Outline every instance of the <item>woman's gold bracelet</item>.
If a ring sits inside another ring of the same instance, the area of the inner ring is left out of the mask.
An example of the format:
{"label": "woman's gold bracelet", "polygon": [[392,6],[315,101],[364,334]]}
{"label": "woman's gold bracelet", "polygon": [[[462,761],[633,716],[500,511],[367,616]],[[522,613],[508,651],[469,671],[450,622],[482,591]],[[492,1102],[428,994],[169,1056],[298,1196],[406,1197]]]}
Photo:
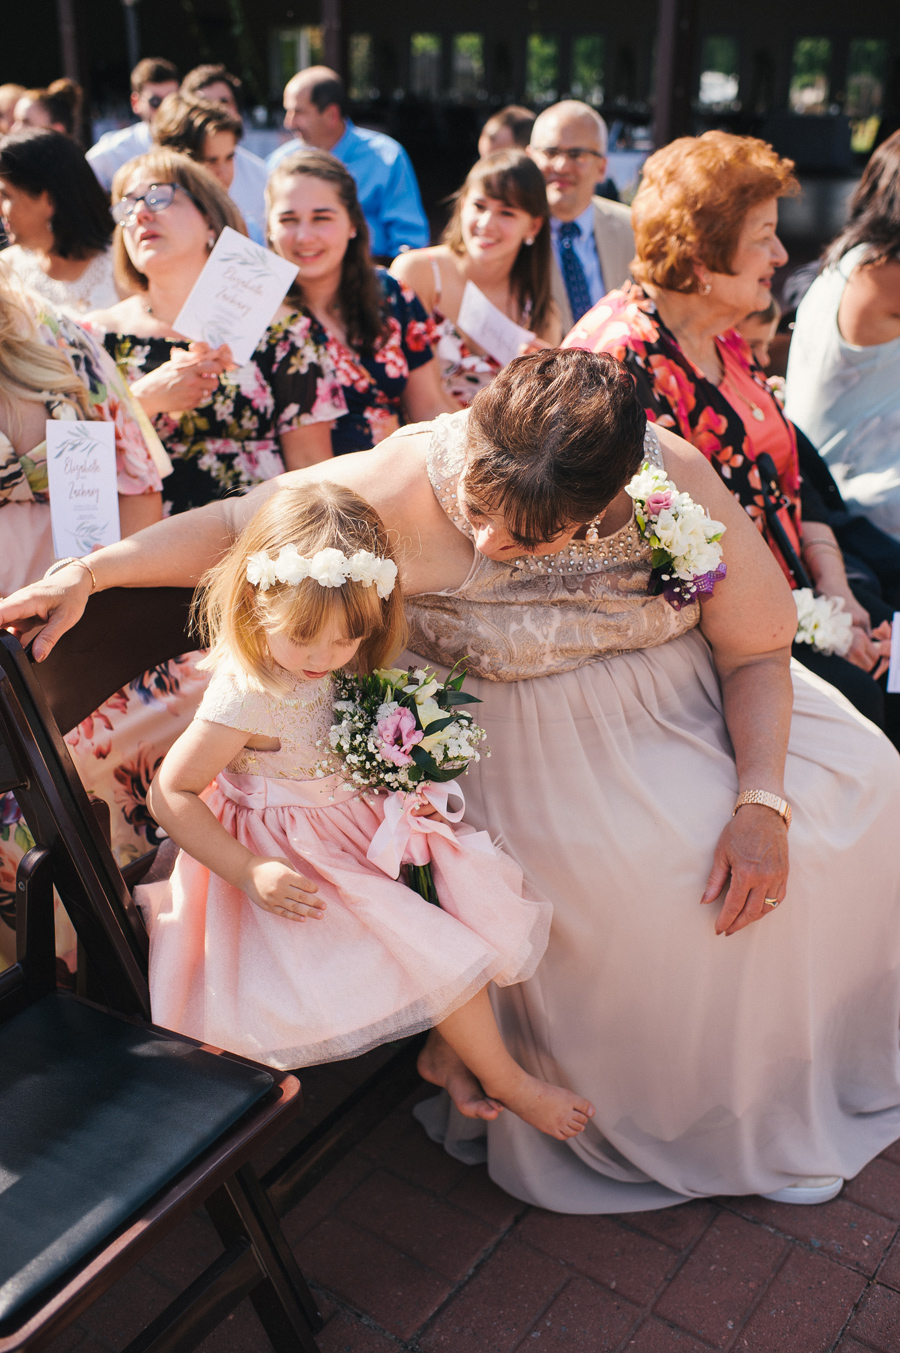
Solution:
{"label": "woman's gold bracelet", "polygon": [[91,578],[91,592],[96,591],[96,578],[94,573],[90,566],[85,559],[76,557],[68,557],[57,561],[45,571],[44,578],[48,578],[61,569],[71,564],[76,564],[80,565],[87,570]]}

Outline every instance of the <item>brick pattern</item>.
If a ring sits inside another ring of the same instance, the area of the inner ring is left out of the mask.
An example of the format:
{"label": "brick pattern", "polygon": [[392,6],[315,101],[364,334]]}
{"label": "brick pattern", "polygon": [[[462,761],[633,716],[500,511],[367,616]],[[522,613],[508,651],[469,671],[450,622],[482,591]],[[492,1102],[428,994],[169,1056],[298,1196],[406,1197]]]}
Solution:
{"label": "brick pattern", "polygon": [[[327,1324],[318,1339],[322,1353],[735,1353],[897,1353],[900,1348],[900,1141],[873,1162],[832,1203],[816,1208],[781,1206],[754,1197],[702,1200],[664,1211],[604,1217],[567,1217],[526,1206],[506,1195],[488,1179],[484,1167],[466,1168],[429,1142],[411,1116],[409,1102],[390,1116],[284,1220],[285,1233],[316,1293]],[[202,1212],[187,1221],[51,1346],[48,1353],[115,1353],[219,1252],[217,1237]],[[374,1065],[371,1057],[304,1074],[307,1110],[312,1120],[326,1113]],[[269,1344],[248,1301],[203,1342],[202,1353],[269,1353]]]}

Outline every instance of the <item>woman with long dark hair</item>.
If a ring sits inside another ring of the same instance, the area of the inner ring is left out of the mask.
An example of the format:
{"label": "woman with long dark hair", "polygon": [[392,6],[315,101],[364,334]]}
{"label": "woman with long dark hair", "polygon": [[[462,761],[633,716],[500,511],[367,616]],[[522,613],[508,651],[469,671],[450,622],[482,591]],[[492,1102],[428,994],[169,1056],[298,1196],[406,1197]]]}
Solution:
{"label": "woman with long dark hair", "polygon": [[823,268],[799,306],[791,344],[786,386],[786,415],[805,432],[828,465],[849,508],[859,512],[900,540],[900,132],[895,132],[874,153],[851,200],[847,225],[826,253]]}
{"label": "woman with long dark hair", "polygon": [[1,256],[25,286],[76,320],[91,311],[114,305],[120,297],[113,276],[111,240],[115,227],[106,196],[76,143],[59,131],[33,128],[11,134],[0,142],[0,215],[12,246]]}
{"label": "woman with long dark hair", "polygon": [[432,330],[427,316],[415,295],[371,261],[368,227],[360,207],[353,178],[337,159],[323,151],[303,149],[279,162],[267,185],[268,231],[270,247],[297,266],[297,278],[288,298],[308,321],[312,340],[328,348],[344,391],[348,412],[336,421],[331,435],[334,456],[370,448],[397,429],[401,421],[416,422],[428,420],[455,407],[443,392],[430,344]]}
{"label": "woman with long dark hair", "polygon": [[487,299],[516,323],[532,331],[543,344],[556,347],[562,337],[561,319],[551,296],[551,252],[548,207],[544,179],[536,164],[521,150],[498,150],[478,161],[455,197],[454,211],[438,246],[404,253],[394,261],[391,272],[414,290],[435,323],[438,355],[444,388],[457,405],[466,406],[499,371],[502,365],[461,330],[457,321],[466,284],[472,282]]}

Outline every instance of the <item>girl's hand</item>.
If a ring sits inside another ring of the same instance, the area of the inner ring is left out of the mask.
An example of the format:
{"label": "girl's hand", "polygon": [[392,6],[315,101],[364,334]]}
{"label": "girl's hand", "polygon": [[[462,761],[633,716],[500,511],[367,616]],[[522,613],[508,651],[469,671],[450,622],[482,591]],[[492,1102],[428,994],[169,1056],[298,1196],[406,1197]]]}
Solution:
{"label": "girl's hand", "polygon": [[205,343],[192,343],[187,350],[175,348],[167,362],[132,383],[132,391],[140,400],[147,414],[175,413],[194,408],[210,399],[218,384],[220,376],[234,365],[230,350],[225,344],[215,350]]}
{"label": "girl's hand", "polygon": [[323,919],[326,903],[312,896],[318,892],[316,885],[295,871],[287,860],[278,858],[254,856],[247,868],[239,885],[253,903],[262,909],[285,918],[302,922],[308,918]]}

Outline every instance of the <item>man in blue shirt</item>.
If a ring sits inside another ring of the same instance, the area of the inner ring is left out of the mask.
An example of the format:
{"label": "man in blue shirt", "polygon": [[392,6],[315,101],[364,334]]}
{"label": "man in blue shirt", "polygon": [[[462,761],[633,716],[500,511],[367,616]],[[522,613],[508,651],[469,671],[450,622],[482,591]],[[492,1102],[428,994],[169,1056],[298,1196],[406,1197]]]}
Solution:
{"label": "man in blue shirt", "polygon": [[404,248],[422,248],[430,243],[430,234],[414,172],[407,153],[395,140],[381,133],[355,126],[347,116],[347,97],[341,77],[327,67],[317,66],[300,71],[288,83],[284,91],[285,127],[296,138],[280,146],[266,160],[270,174],[278,162],[304,145],[330,152],[346,166],[356,182],[360,204],[370,230],[372,255],[390,260]]}

